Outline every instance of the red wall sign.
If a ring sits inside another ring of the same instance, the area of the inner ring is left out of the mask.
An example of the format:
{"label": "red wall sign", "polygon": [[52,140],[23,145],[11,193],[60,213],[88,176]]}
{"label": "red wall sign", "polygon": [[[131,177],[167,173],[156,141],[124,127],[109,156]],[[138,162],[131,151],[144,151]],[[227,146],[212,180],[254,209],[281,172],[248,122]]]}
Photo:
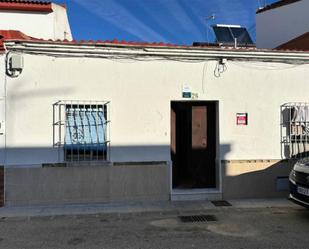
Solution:
{"label": "red wall sign", "polygon": [[236,116],[236,124],[239,125],[248,125],[248,114],[246,113],[237,113]]}

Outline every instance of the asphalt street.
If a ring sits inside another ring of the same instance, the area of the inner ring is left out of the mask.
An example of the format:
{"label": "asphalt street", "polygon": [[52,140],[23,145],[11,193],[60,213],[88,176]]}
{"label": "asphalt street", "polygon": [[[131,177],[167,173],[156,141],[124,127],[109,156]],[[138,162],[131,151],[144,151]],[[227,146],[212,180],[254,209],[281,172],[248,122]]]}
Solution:
{"label": "asphalt street", "polygon": [[[0,249],[65,249],[76,248],[95,249],[148,248],[161,249],[176,248],[251,248],[309,248],[309,210],[297,206],[293,207],[255,208],[219,207],[210,209],[189,211],[148,212],[127,214],[96,214],[36,217],[8,218],[0,218]],[[212,215],[217,221],[183,223],[178,216],[201,215]]]}

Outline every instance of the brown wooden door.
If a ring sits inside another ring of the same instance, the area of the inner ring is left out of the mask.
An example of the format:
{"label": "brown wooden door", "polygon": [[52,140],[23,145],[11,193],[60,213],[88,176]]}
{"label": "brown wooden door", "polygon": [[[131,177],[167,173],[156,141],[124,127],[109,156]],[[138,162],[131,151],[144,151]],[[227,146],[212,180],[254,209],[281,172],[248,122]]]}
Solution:
{"label": "brown wooden door", "polygon": [[192,149],[198,149],[205,150],[207,147],[207,107],[205,106],[192,106]]}
{"label": "brown wooden door", "polygon": [[177,102],[172,105],[171,128],[171,152],[173,164],[173,187],[178,188],[213,188],[216,184],[215,162],[216,156],[216,104],[213,102],[209,103],[203,102]]}
{"label": "brown wooden door", "polygon": [[215,133],[214,126],[210,124],[215,122],[215,117],[212,115],[208,115],[208,108],[211,112],[211,107],[204,105],[199,106],[192,106],[192,142],[190,166],[192,176],[191,176],[194,181],[194,186],[198,188],[211,187],[215,187],[215,156],[214,152],[216,145],[214,140],[213,142],[213,136]]}

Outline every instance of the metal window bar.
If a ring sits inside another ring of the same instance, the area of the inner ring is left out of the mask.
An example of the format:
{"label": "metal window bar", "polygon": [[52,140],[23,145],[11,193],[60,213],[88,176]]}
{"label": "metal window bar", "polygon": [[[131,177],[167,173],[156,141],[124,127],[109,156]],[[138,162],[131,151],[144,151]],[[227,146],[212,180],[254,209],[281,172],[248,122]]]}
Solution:
{"label": "metal window bar", "polygon": [[109,106],[110,102],[106,101],[57,101],[53,106],[53,146],[58,149],[58,161],[61,162],[92,161],[108,161],[110,157],[110,121]]}
{"label": "metal window bar", "polygon": [[281,106],[281,121],[280,125],[281,143],[281,155],[283,159],[301,158],[309,156],[309,103],[299,102],[293,103],[287,103]]}

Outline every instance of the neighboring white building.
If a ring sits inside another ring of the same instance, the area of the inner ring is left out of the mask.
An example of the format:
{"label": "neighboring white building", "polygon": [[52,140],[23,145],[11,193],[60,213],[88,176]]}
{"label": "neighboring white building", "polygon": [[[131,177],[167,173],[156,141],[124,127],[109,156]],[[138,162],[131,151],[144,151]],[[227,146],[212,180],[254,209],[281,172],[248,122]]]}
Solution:
{"label": "neighboring white building", "polygon": [[65,6],[43,1],[18,1],[0,0],[0,30],[18,30],[29,36],[45,39],[59,40],[72,40],[72,36],[67,14],[66,8]]}
{"label": "neighboring white building", "polygon": [[256,20],[256,44],[257,48],[266,48],[271,49],[276,48],[283,44],[303,35],[309,31],[309,17],[308,13],[309,7],[309,0],[281,0],[265,7],[257,11]]}

